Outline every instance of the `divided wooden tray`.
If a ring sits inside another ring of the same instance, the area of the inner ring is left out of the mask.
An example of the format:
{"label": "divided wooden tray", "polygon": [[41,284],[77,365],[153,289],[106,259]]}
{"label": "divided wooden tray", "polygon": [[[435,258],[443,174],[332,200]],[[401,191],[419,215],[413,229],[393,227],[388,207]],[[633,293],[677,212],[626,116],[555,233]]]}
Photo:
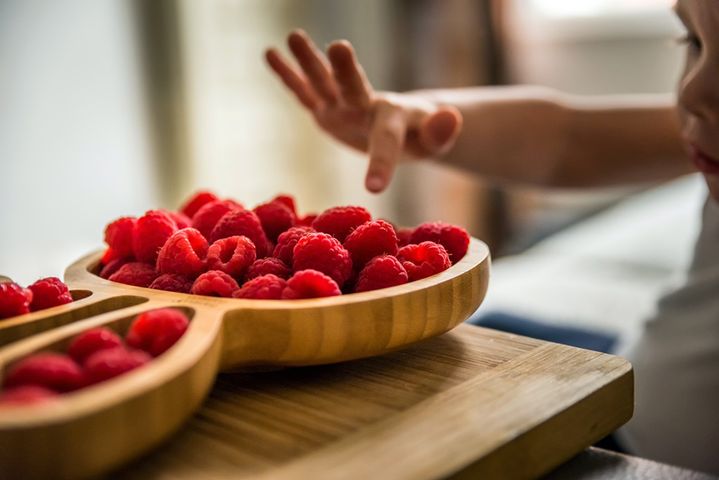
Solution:
{"label": "divided wooden tray", "polygon": [[39,350],[65,349],[71,338],[89,328],[105,325],[124,333],[132,319],[141,311],[168,306],[183,308],[192,319],[190,329],[172,349],[142,368],[108,382],[64,396],[61,400],[43,405],[0,410],[0,478],[73,478],[101,473],[117,467],[158,445],[181,426],[201,404],[219,371],[241,369],[325,364],[381,355],[445,333],[466,319],[480,304],[486,292],[489,273],[489,251],[483,243],[473,238],[466,256],[448,270],[429,278],[389,289],[322,299],[287,301],[236,300],[178,294],[121,285],[104,280],[93,274],[102,253],[90,254],[69,267],[64,276],[78,302],[0,322],[0,366],[3,372],[12,362]]}

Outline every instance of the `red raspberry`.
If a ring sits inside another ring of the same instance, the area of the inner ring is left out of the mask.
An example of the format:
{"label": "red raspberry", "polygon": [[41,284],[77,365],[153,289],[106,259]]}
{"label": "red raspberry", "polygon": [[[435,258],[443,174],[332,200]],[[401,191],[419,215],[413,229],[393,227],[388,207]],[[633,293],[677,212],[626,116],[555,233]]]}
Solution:
{"label": "red raspberry", "polygon": [[408,282],[408,275],[405,269],[401,263],[396,257],[389,255],[382,255],[372,258],[361,271],[354,291],[359,292],[373,290],[404,284]]}
{"label": "red raspberry", "polygon": [[98,351],[122,346],[122,340],[114,331],[106,327],[98,327],[84,332],[73,339],[70,344],[67,351],[68,355],[79,364],[82,364],[89,356]]}
{"label": "red raspberry", "polygon": [[124,258],[118,255],[113,249],[108,247],[105,251],[100,261],[100,265],[107,265],[111,262],[117,260],[123,260],[126,262],[130,260],[129,258]]}
{"label": "red raspberry", "polygon": [[397,256],[407,272],[410,281],[418,280],[438,273],[445,270],[451,266],[448,254],[442,245],[432,242],[427,241],[419,244],[411,244],[399,249]]}
{"label": "red raspberry", "polygon": [[281,299],[283,291],[287,284],[286,280],[275,275],[271,274],[261,275],[248,281],[238,290],[233,293],[233,298],[258,299]]}
{"label": "red raspberry", "polygon": [[106,226],[104,234],[104,238],[105,242],[112,250],[114,258],[132,258],[134,254],[133,245],[133,232],[136,221],[135,217],[120,217]]}
{"label": "red raspberry", "polygon": [[102,278],[107,279],[118,270],[125,264],[130,262],[126,259],[122,258],[117,258],[105,264],[98,275]]}
{"label": "red raspberry", "polygon": [[25,314],[30,312],[30,305],[33,299],[33,293],[30,289],[23,288],[15,282],[2,282],[0,285],[0,319],[12,317],[18,315]]}
{"label": "red raspberry", "polygon": [[148,287],[155,279],[158,275],[153,266],[145,263],[135,262],[131,262],[123,265],[114,273],[108,278],[111,281],[139,287]]}
{"label": "red raspberry", "polygon": [[159,210],[151,210],[146,213],[136,221],[133,233],[133,248],[136,259],[141,262],[155,264],[159,251],[168,239],[177,229],[176,222],[164,212]]}
{"label": "red raspberry", "polygon": [[297,211],[295,199],[291,195],[279,195],[270,201],[273,202],[278,202],[283,204],[288,207],[293,214],[297,217]]}
{"label": "red raspberry", "polygon": [[257,206],[253,210],[258,217],[260,221],[267,238],[272,241],[276,241],[278,236],[283,232],[292,227],[296,221],[296,216],[288,206],[281,202],[277,201],[272,201]]}
{"label": "red raspberry", "polygon": [[79,365],[67,355],[47,352],[43,352],[26,357],[15,364],[8,370],[3,386],[7,388],[25,385],[34,385],[44,387],[57,392],[65,392],[75,390],[84,386],[85,382],[83,373]]}
{"label": "red raspberry", "polygon": [[180,275],[174,274],[163,274],[159,276],[150,284],[148,288],[179,293],[190,293],[193,281]]}
{"label": "red raspberry", "polygon": [[293,262],[292,266],[294,271],[309,269],[317,270],[330,276],[338,285],[342,285],[349,277],[352,272],[352,261],[349,253],[336,238],[326,233],[308,233],[308,234],[299,239],[293,251]]}
{"label": "red raspberry", "polygon": [[257,258],[261,258],[267,255],[269,246],[267,237],[265,234],[259,219],[255,213],[249,210],[243,209],[236,209],[225,214],[219,221],[214,228],[209,238],[213,242],[226,237],[243,235],[249,238],[255,245]]}
{"label": "red raspberry", "polygon": [[296,225],[301,226],[312,227],[312,225],[314,221],[318,216],[317,214],[308,214],[303,217],[298,219],[296,223]]}
{"label": "red raspberry", "polygon": [[227,213],[233,210],[244,208],[239,204],[231,200],[218,200],[207,203],[200,208],[192,218],[192,227],[198,230],[209,240],[213,229],[221,218]]}
{"label": "red raspberry", "polygon": [[172,273],[193,278],[197,276],[205,270],[205,261],[208,251],[208,243],[204,236],[197,230],[193,228],[185,228],[174,233],[165,243],[160,250],[157,261],[157,270],[161,273]]}
{"label": "red raspberry", "polygon": [[191,219],[201,207],[210,202],[220,200],[213,192],[201,190],[197,192],[186,201],[180,209],[179,211]]}
{"label": "red raspberry", "polygon": [[299,226],[297,227],[293,227],[279,235],[276,245],[273,252],[273,256],[280,259],[287,265],[292,265],[294,248],[298,240],[306,234],[315,231],[311,227],[303,226]]}
{"label": "red raspberry", "polygon": [[233,277],[238,278],[242,278],[248,268],[256,259],[256,249],[251,240],[244,236],[233,236],[218,240],[211,245],[208,251],[207,258],[207,268],[210,270],[218,270],[224,272]]}
{"label": "red raspberry", "polygon": [[402,247],[411,243],[410,240],[413,233],[414,229],[410,228],[398,228],[395,229],[398,240],[398,247]]}
{"label": "red raspberry", "polygon": [[164,209],[159,210],[163,212],[169,216],[175,223],[178,229],[183,229],[188,228],[192,226],[192,220],[185,214]]}
{"label": "red raspberry", "polygon": [[182,311],[171,308],[161,308],[142,313],[136,317],[129,329],[125,339],[128,346],[140,349],[155,357],[164,352],[177,342],[187,329],[189,324],[188,318]]}
{"label": "red raspberry", "polygon": [[470,237],[466,230],[461,227],[441,222],[428,222],[420,225],[414,230],[410,239],[410,243],[419,243],[425,241],[431,241],[443,245],[447,251],[452,264],[457,263],[467,252],[470,240]]}
{"label": "red raspberry", "polygon": [[116,348],[100,350],[94,353],[88,357],[84,364],[84,370],[88,385],[99,383],[115,377],[141,366],[151,361],[151,357],[145,352],[141,350],[128,350],[123,347],[116,347]]}
{"label": "red raspberry", "polygon": [[288,266],[278,258],[270,257],[266,257],[255,261],[249,268],[246,275],[245,280],[248,281],[257,277],[269,274],[273,274],[281,278],[286,279],[291,276],[291,272]]}
{"label": "red raspberry", "polygon": [[47,277],[37,281],[28,287],[34,293],[30,307],[32,311],[36,311],[64,304],[71,303],[73,299],[66,284],[56,277]]}
{"label": "red raspberry", "polygon": [[316,231],[328,233],[343,242],[349,233],[358,226],[372,219],[369,212],[362,207],[356,206],[347,206],[345,207],[336,207],[330,208],[321,213],[312,223],[312,226]]}
{"label": "red raspberry", "polygon": [[197,295],[213,296],[230,298],[233,292],[239,288],[237,283],[230,275],[218,270],[211,270],[199,276],[193,283],[190,293]]}
{"label": "red raspberry", "polygon": [[396,255],[398,250],[398,240],[392,225],[384,220],[377,220],[364,223],[359,226],[348,235],[343,245],[351,253],[354,268],[359,270],[370,260],[375,256],[385,254]]}
{"label": "red raspberry", "polygon": [[4,406],[11,405],[20,405],[33,404],[45,401],[52,398],[57,397],[58,393],[43,387],[35,385],[24,385],[8,389],[0,393],[0,405]]}
{"label": "red raspberry", "polygon": [[310,269],[297,271],[287,282],[287,285],[282,292],[282,299],[296,299],[325,297],[341,295],[340,289],[336,282],[330,277],[321,272]]}

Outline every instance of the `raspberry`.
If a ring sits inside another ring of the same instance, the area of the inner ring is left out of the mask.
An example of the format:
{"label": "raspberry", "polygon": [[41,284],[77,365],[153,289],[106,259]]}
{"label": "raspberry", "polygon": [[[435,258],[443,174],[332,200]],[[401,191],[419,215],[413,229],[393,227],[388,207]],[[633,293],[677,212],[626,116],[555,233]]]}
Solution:
{"label": "raspberry", "polygon": [[73,299],[66,284],[56,277],[49,277],[38,280],[28,287],[33,293],[33,297],[30,305],[31,311],[36,311],[64,304],[71,303]]}
{"label": "raspberry", "polygon": [[106,226],[104,234],[104,238],[105,242],[113,252],[115,258],[132,258],[134,254],[133,247],[133,232],[136,221],[135,217],[120,217]]}
{"label": "raspberry", "polygon": [[396,255],[398,250],[398,240],[392,225],[384,220],[377,220],[364,223],[359,226],[348,235],[343,245],[351,254],[354,267],[359,270],[370,260],[375,256],[385,254]]}
{"label": "raspberry", "polygon": [[398,240],[398,247],[402,247],[411,243],[410,240],[414,229],[410,228],[399,228],[395,229]]}
{"label": "raspberry", "polygon": [[233,210],[244,208],[239,204],[231,200],[219,200],[206,203],[200,208],[192,218],[192,227],[198,230],[208,239],[210,239],[211,232],[221,218],[227,213]]}
{"label": "raspberry", "polygon": [[470,238],[466,230],[461,227],[441,222],[428,222],[420,225],[415,229],[410,238],[411,243],[419,243],[425,241],[431,241],[443,245],[447,251],[452,264],[457,263],[466,253],[468,249]]}
{"label": "raspberry", "polygon": [[287,279],[291,276],[291,272],[288,266],[278,258],[270,257],[256,260],[249,268],[247,271],[245,279],[247,281],[263,275],[272,274],[283,279]]}
{"label": "raspberry", "polygon": [[178,229],[184,229],[192,226],[192,220],[185,214],[164,209],[159,210],[163,212],[169,216],[175,223]]}
{"label": "raspberry", "polygon": [[174,233],[165,243],[160,250],[157,261],[157,270],[161,273],[172,273],[193,278],[197,276],[205,270],[205,259],[208,252],[208,243],[204,236],[197,230],[193,228],[185,228]]}
{"label": "raspberry", "polygon": [[355,292],[374,290],[404,284],[408,282],[408,275],[401,263],[396,257],[389,255],[380,255],[371,259],[360,272],[355,288]]}
{"label": "raspberry", "polygon": [[340,289],[336,282],[330,277],[321,272],[310,269],[297,271],[287,282],[286,286],[282,292],[282,299],[292,299],[315,298],[341,295]]}
{"label": "raspberry", "polygon": [[118,255],[113,249],[108,247],[105,251],[100,261],[100,264],[105,265],[109,264],[111,262],[116,260],[120,260],[129,261],[129,259],[124,258]]}
{"label": "raspberry", "polygon": [[218,270],[211,270],[199,276],[193,283],[190,293],[197,295],[213,296],[218,297],[231,297],[233,292],[239,288],[237,283],[230,275]]}
{"label": "raspberry", "polygon": [[273,252],[273,256],[280,259],[287,265],[292,265],[293,257],[293,250],[298,240],[306,234],[315,231],[311,227],[303,226],[298,226],[291,228],[279,235],[276,245]]}
{"label": "raspberry", "polygon": [[197,192],[186,201],[180,209],[179,211],[191,219],[201,207],[210,202],[220,200],[213,192],[201,190]]}
{"label": "raspberry", "polygon": [[122,346],[122,340],[114,331],[106,327],[98,327],[84,332],[73,339],[70,344],[67,351],[68,355],[79,364],[82,364],[89,356],[98,351]]}
{"label": "raspberry", "polygon": [[297,222],[296,220],[296,225],[301,226],[311,227],[314,221],[318,216],[317,214],[308,214],[301,218],[299,218],[299,216]]}
{"label": "raspberry", "polygon": [[116,347],[116,348],[100,350],[94,353],[88,357],[84,364],[84,368],[87,381],[87,384],[96,384],[120,375],[143,365],[151,361],[151,357],[145,352],[141,350],[128,350],[123,347]]}
{"label": "raspberry", "polygon": [[210,270],[218,270],[236,278],[240,278],[244,275],[248,268],[256,260],[256,249],[251,240],[244,236],[232,236],[214,242],[209,248],[207,256],[207,268]]}
{"label": "raspberry", "polygon": [[85,382],[83,373],[79,365],[67,355],[47,352],[43,352],[29,356],[19,361],[8,370],[3,386],[7,388],[25,385],[34,385],[44,387],[57,392],[65,392],[75,390],[84,386]]}
{"label": "raspberry", "polygon": [[401,262],[407,272],[410,281],[418,280],[433,275],[449,268],[451,265],[448,254],[443,246],[433,242],[428,241],[418,244],[411,244],[401,248],[396,256]]}
{"label": "raspberry", "polygon": [[366,222],[371,220],[371,216],[369,212],[362,207],[356,206],[347,206],[345,207],[335,207],[328,209],[323,212],[313,221],[312,226],[316,231],[328,233],[343,242],[347,236],[353,229]]}
{"label": "raspberry", "polygon": [[190,321],[182,311],[171,308],[161,308],[142,313],[136,317],[129,329],[125,339],[128,346],[140,349],[155,357],[164,352],[177,342],[187,329]]}
{"label": "raspberry", "polygon": [[338,285],[342,285],[349,277],[352,271],[352,261],[349,253],[336,238],[326,233],[308,233],[308,234],[299,239],[293,251],[293,262],[292,266],[294,271],[313,269],[321,272],[331,277]]}
{"label": "raspberry", "polygon": [[0,284],[0,319],[12,317],[18,315],[25,314],[30,312],[30,305],[33,299],[33,293],[30,289],[23,288],[15,282],[4,282]]}
{"label": "raspberry", "polygon": [[130,262],[126,259],[122,258],[117,258],[105,264],[98,275],[102,278],[107,279],[118,270],[125,264]]}
{"label": "raspberry", "polygon": [[218,221],[209,238],[213,242],[223,238],[234,236],[243,235],[249,238],[255,245],[257,258],[261,258],[267,255],[269,246],[267,237],[265,234],[259,219],[255,213],[249,210],[243,209],[237,209],[227,213]]}
{"label": "raspberry", "polygon": [[139,287],[148,287],[155,279],[158,275],[153,266],[145,263],[135,262],[131,262],[123,265],[114,273],[108,278],[111,281]]}
{"label": "raspberry", "polygon": [[148,288],[166,291],[182,293],[190,293],[193,281],[177,274],[162,274],[155,279],[149,286]]}
{"label": "raspberry", "polygon": [[282,293],[287,284],[286,280],[273,274],[267,274],[253,278],[248,281],[238,290],[234,292],[233,298],[258,299],[278,299],[282,298]]}
{"label": "raspberry", "polygon": [[141,262],[155,264],[159,251],[167,240],[177,229],[175,221],[164,212],[159,210],[151,210],[137,220],[133,232],[133,248],[136,259]]}
{"label": "raspberry", "polygon": [[38,403],[55,397],[58,395],[56,392],[40,386],[34,385],[24,385],[8,389],[0,393],[0,405],[4,406],[11,405],[21,405]]}
{"label": "raspberry", "polygon": [[296,216],[288,206],[279,201],[272,201],[257,206],[253,210],[260,220],[262,227],[268,239],[275,242],[280,234],[293,226],[296,221]]}
{"label": "raspberry", "polygon": [[278,202],[283,204],[288,207],[293,214],[297,217],[297,211],[295,199],[289,195],[279,195],[270,201],[273,202]]}

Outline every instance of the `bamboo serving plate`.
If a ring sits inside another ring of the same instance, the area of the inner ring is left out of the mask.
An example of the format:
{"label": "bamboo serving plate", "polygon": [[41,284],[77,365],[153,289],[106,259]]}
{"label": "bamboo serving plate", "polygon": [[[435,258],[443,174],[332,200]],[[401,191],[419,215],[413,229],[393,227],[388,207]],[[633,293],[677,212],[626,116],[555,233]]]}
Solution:
{"label": "bamboo serving plate", "polygon": [[90,328],[106,325],[123,335],[136,315],[160,307],[182,308],[191,320],[189,330],[172,348],[146,366],[106,382],[33,406],[0,408],[0,478],[68,478],[85,477],[106,472],[150,450],[178,429],[202,403],[218,372],[325,364],[381,355],[445,333],[468,318],[481,303],[487,290],[490,262],[488,246],[473,238],[465,257],[449,269],[431,277],[387,289],[326,298],[288,301],[227,299],[166,292],[108,282],[95,274],[102,252],[93,253],[72,264],[64,274],[76,302],[0,322],[0,366],[3,375],[9,365],[30,354],[44,350],[64,351],[73,337]]}

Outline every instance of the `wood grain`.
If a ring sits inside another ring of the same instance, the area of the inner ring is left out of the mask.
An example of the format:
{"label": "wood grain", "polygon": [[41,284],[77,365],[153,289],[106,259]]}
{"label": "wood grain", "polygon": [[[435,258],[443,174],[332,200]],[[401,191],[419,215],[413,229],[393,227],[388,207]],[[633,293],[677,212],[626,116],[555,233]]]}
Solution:
{"label": "wood grain", "polygon": [[391,479],[458,478],[534,478],[552,469],[628,420],[632,412],[632,367],[620,358],[480,328],[463,325],[444,335],[392,354],[329,366],[288,369],[274,372],[219,375],[206,403],[179,433],[161,449],[117,473],[118,478],[133,479],[171,478],[300,479],[352,479],[385,478]]}
{"label": "wood grain", "polygon": [[123,334],[137,313],[160,307],[181,307],[192,317],[190,328],[178,344],[149,365],[102,384],[77,391],[45,405],[0,409],[0,467],[19,478],[70,478],[97,474],[118,466],[159,444],[180,426],[198,406],[209,389],[218,371],[252,367],[325,364],[384,354],[442,334],[465,320],[481,303],[487,288],[490,261],[487,246],[473,238],[467,255],[450,269],[431,277],[397,287],[330,298],[287,301],[223,299],[150,290],[106,281],[94,274],[101,252],[89,255],[69,267],[64,278],[74,291],[92,293],[85,299],[52,309],[14,318],[0,332],[9,343],[0,350],[1,372],[20,358],[41,350],[64,350],[75,335],[89,328],[106,325]]}

